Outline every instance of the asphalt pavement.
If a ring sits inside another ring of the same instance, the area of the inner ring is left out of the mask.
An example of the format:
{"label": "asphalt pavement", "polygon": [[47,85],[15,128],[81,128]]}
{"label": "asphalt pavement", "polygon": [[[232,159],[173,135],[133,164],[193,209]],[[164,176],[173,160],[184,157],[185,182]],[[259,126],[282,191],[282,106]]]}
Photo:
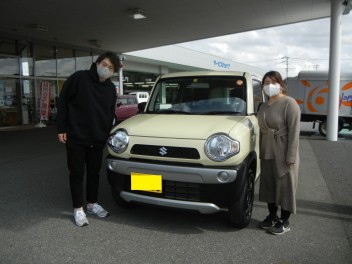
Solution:
{"label": "asphalt pavement", "polygon": [[16,129],[0,130],[0,264],[88,263],[242,263],[308,264],[323,263],[348,264],[352,263],[352,156],[352,134],[344,130],[337,142],[329,142],[308,127],[302,130],[300,144],[300,170],[297,197],[297,214],[290,217],[291,231],[281,236],[272,235],[257,227],[267,214],[266,205],[258,201],[258,182],[256,186],[255,201],[252,220],[248,227],[243,229],[235,229],[228,225],[225,212],[209,215],[204,215],[194,212],[174,210],[139,205],[131,209],[122,209],[114,204],[106,176],[105,168],[102,168],[99,202],[112,213],[110,217],[103,219],[88,215],[90,225],[81,229],[73,223],[65,150],[64,146],[57,141],[55,127]]}

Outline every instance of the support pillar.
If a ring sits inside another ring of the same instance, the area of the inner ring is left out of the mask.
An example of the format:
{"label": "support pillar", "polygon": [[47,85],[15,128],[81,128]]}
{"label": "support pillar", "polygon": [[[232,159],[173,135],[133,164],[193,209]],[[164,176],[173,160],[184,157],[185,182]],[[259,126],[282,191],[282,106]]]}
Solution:
{"label": "support pillar", "polygon": [[330,30],[330,43],[329,66],[329,74],[328,78],[329,82],[328,101],[327,126],[327,135],[326,137],[328,141],[338,141],[338,127],[339,105],[340,83],[340,68],[341,46],[341,26],[342,14],[345,8],[344,1],[340,0],[331,0],[331,7]]}
{"label": "support pillar", "polygon": [[124,94],[123,87],[123,71],[122,62],[119,68],[119,94],[122,95]]}

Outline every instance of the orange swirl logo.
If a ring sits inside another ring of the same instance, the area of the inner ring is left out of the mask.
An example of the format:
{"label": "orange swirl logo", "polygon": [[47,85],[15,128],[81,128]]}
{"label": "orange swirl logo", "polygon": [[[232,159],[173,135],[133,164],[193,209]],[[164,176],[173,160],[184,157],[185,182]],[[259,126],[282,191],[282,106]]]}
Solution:
{"label": "orange swirl logo", "polygon": [[[307,99],[307,106],[310,112],[317,112],[319,111],[315,108],[321,106],[327,103],[328,93],[328,81],[327,81],[322,85],[322,89],[320,84],[319,85],[313,88],[309,93]],[[341,94],[339,98],[339,107],[340,109],[342,105],[348,107],[352,107],[352,95],[346,95],[346,91],[352,89],[352,82],[349,82],[343,86],[341,90]],[[301,83],[306,87],[311,88],[311,85],[309,81],[305,80],[301,80]],[[300,100],[296,100],[298,104],[304,104],[304,101]]]}

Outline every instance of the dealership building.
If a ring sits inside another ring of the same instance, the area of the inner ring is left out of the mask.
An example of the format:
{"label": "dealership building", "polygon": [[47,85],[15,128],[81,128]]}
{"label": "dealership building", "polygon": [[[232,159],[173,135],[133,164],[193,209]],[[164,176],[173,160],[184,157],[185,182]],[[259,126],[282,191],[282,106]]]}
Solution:
{"label": "dealership building", "polygon": [[[31,124],[37,124],[41,122],[50,122],[55,119],[57,99],[65,80],[75,71],[88,69],[101,52],[70,47],[24,41],[4,38],[0,38],[0,127],[17,126]],[[134,91],[150,91],[156,78],[161,74],[183,71],[210,70],[231,71],[248,71],[263,75],[263,70],[230,60],[195,51],[176,45],[168,46],[120,54],[123,59],[121,70],[112,77],[118,93],[128,93]]]}

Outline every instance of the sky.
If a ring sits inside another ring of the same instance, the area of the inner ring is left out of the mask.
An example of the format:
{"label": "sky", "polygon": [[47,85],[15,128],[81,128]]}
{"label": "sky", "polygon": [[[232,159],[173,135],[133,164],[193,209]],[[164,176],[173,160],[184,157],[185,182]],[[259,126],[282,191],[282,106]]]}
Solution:
{"label": "sky", "polygon": [[[309,70],[328,71],[329,65],[330,27],[330,18],[316,20],[276,27],[223,36],[178,44],[183,47],[235,61],[257,67],[268,71],[273,70],[279,71],[283,78],[296,76],[300,71]],[[352,12],[342,17],[341,54],[341,71],[346,72],[352,72]]]}

